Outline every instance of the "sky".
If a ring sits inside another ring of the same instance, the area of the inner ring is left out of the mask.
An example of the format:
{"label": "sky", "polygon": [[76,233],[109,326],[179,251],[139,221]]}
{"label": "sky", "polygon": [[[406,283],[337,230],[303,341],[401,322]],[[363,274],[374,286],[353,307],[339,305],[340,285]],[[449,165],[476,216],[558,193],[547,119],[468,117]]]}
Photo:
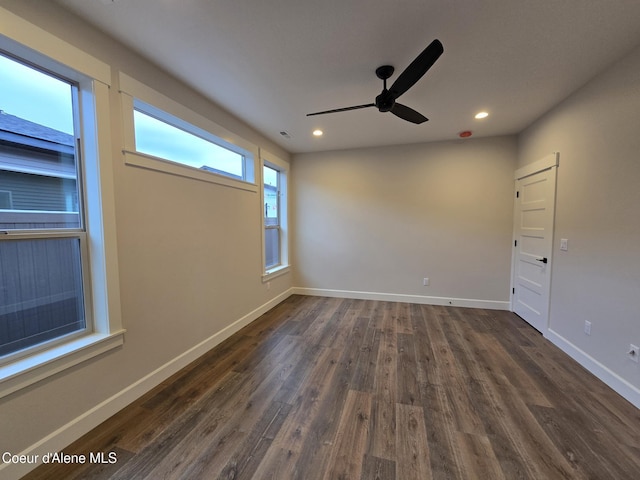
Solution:
{"label": "sky", "polygon": [[0,54],[0,110],[12,115],[73,135],[72,88],[70,84],[17,62]]}
{"label": "sky", "polygon": [[196,168],[207,166],[242,177],[243,164],[241,155],[214,144],[204,139],[154,118],[139,111],[135,110],[134,115],[136,150],[140,152],[167,159]]}

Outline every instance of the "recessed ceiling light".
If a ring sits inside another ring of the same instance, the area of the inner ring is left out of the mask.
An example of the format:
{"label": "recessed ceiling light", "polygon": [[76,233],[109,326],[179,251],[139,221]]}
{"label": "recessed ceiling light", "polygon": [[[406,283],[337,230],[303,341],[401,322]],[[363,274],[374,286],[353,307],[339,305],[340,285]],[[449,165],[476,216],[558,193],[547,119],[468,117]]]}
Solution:
{"label": "recessed ceiling light", "polygon": [[317,137],[319,137],[323,135],[323,131],[319,129],[317,129],[313,131],[313,135]]}
{"label": "recessed ceiling light", "polygon": [[489,113],[484,111],[476,114],[475,117],[477,119],[482,119],[488,117]]}

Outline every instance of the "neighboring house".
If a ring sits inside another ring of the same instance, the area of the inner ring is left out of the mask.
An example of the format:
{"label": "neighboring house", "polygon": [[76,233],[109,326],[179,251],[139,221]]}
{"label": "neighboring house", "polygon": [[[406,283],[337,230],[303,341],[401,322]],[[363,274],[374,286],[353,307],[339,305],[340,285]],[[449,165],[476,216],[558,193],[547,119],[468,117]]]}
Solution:
{"label": "neighboring house", "polygon": [[[51,242],[40,240],[6,242],[0,252],[0,261],[4,274],[0,281],[0,356],[80,329],[84,327],[80,266],[73,242],[64,238]],[[0,111],[0,230],[24,230],[62,228],[76,228],[80,226],[73,136]],[[50,258],[46,269],[39,269],[34,259],[46,257]]]}
{"label": "neighboring house", "polygon": [[0,111],[0,229],[24,229],[37,227],[78,227],[78,200],[73,136]]}

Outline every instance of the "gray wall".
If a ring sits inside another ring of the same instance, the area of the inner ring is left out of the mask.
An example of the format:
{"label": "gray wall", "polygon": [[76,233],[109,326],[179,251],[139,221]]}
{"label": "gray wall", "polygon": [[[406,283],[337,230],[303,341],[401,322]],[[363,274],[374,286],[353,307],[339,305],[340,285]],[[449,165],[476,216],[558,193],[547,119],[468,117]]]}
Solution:
{"label": "gray wall", "polygon": [[[519,135],[518,165],[522,166],[537,160],[552,151],[560,152],[551,291],[550,327],[554,339],[592,370],[615,385],[618,390],[628,390],[640,407],[640,367],[626,356],[630,343],[640,345],[640,63],[640,47],[587,84]],[[558,250],[561,237],[569,240],[569,248],[566,252]],[[593,323],[590,337],[583,333],[585,319]]]}
{"label": "gray wall", "polygon": [[[513,201],[516,142],[515,136],[424,144],[295,155],[293,162],[294,247],[295,285],[300,287],[504,302],[509,301]],[[423,277],[430,277],[430,287],[423,286]]]}

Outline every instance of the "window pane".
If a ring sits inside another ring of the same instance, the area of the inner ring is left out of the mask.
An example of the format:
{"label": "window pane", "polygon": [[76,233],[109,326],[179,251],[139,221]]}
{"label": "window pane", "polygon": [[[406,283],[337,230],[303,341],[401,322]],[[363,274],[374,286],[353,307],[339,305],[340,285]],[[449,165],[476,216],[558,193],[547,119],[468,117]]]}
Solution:
{"label": "window pane", "polygon": [[277,189],[278,185],[278,171],[268,166],[264,166],[264,185],[266,186],[268,185]]}
{"label": "window pane", "polygon": [[32,240],[4,240],[0,242],[0,355],[5,355],[75,331],[84,330],[86,325],[84,311],[82,273],[80,255],[80,238],[53,238]]}
{"label": "window pane", "polygon": [[74,137],[73,132],[73,98],[75,86],[67,82],[0,55],[0,89],[2,93],[2,109],[0,113],[0,197],[0,229],[77,228],[81,227]]}
{"label": "window pane", "polygon": [[13,204],[12,199],[12,193],[9,191],[0,191],[0,209],[11,209]]}
{"label": "window pane", "polygon": [[279,228],[267,228],[265,231],[265,264],[266,270],[280,264],[280,232]]}
{"label": "window pane", "polygon": [[278,176],[278,171],[267,166],[264,166],[264,203],[265,201],[264,209],[265,225],[279,225],[279,220]]}
{"label": "window pane", "polygon": [[137,151],[182,164],[194,168],[244,179],[243,165],[244,160],[242,155],[148,115],[138,110],[134,110],[135,139]]}

